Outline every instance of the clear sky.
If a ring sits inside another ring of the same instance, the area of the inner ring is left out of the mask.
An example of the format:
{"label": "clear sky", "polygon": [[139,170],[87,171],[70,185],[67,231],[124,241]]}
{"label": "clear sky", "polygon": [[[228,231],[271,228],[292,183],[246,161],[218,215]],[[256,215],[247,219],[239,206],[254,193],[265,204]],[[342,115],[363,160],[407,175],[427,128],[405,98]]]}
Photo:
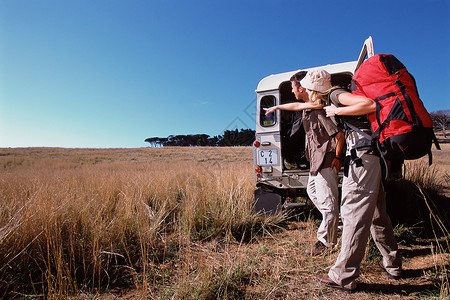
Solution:
{"label": "clear sky", "polygon": [[166,137],[170,135],[206,133],[212,136],[222,134],[225,129],[255,128],[256,86],[263,77],[273,74],[329,64],[356,60],[364,41],[370,34],[373,38],[375,53],[394,53],[417,79],[420,95],[427,109],[433,111],[450,108],[450,0],[444,0],[300,1],[288,0],[190,0],[0,0],[0,147],[96,147],[105,148],[150,146],[143,140],[148,137]]}

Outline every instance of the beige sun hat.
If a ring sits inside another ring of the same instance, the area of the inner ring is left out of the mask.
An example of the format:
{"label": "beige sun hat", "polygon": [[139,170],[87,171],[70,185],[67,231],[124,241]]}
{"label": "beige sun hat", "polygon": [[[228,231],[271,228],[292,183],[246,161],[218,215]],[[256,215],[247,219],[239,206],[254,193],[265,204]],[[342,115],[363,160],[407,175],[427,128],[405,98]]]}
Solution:
{"label": "beige sun hat", "polygon": [[301,86],[308,89],[313,91],[324,92],[328,90],[332,87],[331,82],[331,75],[326,71],[322,69],[314,69],[316,70],[308,71],[308,72],[304,78],[300,81]]}

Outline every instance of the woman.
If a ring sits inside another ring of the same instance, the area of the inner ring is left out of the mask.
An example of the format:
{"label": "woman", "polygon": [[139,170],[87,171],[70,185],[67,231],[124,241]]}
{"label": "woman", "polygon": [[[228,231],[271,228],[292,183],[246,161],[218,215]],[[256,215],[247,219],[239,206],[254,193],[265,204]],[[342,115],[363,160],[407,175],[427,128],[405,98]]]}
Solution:
{"label": "woman", "polygon": [[[346,129],[345,138],[347,147],[345,173],[342,185],[341,218],[343,223],[341,251],[335,263],[326,275],[319,276],[318,280],[325,285],[351,291],[356,287],[356,279],[359,275],[361,262],[364,256],[370,232],[383,257],[380,267],[387,272],[390,278],[399,279],[401,274],[401,261],[389,216],[387,215],[384,194],[380,189],[381,171],[380,160],[375,149],[358,147],[365,144],[363,135],[350,129]],[[327,117],[339,116],[347,122],[363,131],[370,133],[370,125],[365,115],[375,111],[376,105],[372,99],[352,94],[344,89],[331,89],[323,93],[313,90],[308,92],[309,96],[317,94],[322,98],[329,97],[332,105],[325,107]],[[311,78],[313,84],[317,79]]]}
{"label": "woman", "polygon": [[[266,114],[268,115],[277,110],[303,111],[303,124],[306,134],[306,151],[307,157],[310,162],[310,171],[307,189],[308,196],[320,212],[323,218],[318,230],[317,235],[318,240],[312,248],[305,251],[305,255],[318,255],[332,248],[337,243],[337,229],[339,218],[339,208],[338,199],[339,195],[338,184],[338,173],[342,165],[341,160],[343,152],[344,142],[343,133],[332,120],[326,117],[323,107],[325,103],[324,99],[312,94],[307,94],[307,88],[314,88],[320,91],[327,91],[331,86],[330,74],[320,71],[311,71],[309,72],[300,72],[291,77],[291,87],[296,99],[306,101],[278,105],[267,109]],[[314,85],[311,84],[311,80],[304,80],[310,77],[318,78]]]}

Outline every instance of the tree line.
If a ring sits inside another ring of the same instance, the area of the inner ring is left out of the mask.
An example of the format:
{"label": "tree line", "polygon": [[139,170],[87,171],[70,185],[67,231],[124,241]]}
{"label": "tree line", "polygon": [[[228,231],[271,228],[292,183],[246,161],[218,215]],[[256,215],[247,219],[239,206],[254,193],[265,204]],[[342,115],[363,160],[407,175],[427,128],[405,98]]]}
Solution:
{"label": "tree line", "polygon": [[168,136],[163,138],[159,137],[153,137],[145,139],[145,143],[146,142],[150,143],[150,147],[179,146],[251,146],[255,139],[255,131],[251,129],[236,129],[234,130],[225,130],[223,135],[219,135],[211,137],[206,134],[173,135]]}

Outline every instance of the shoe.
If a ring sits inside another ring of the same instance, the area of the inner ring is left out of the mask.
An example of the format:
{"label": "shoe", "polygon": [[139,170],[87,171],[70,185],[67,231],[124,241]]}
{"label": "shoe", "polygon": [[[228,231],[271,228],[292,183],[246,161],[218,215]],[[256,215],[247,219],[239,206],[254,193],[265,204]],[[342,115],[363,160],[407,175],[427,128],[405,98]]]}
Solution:
{"label": "shoe", "polygon": [[313,249],[309,249],[305,250],[305,255],[310,256],[317,256],[323,253],[327,250],[328,250],[328,247],[321,242],[322,241],[317,241],[312,248]]}
{"label": "shoe", "polygon": [[296,163],[294,162],[289,162],[288,160],[284,159],[284,162],[283,160],[285,168],[289,170],[293,169],[297,169],[298,167]]}
{"label": "shoe", "polygon": [[327,275],[321,275],[317,277],[318,282],[328,287],[339,289],[343,291],[351,293],[354,290],[346,288],[345,288],[341,286],[336,283]]}
{"label": "shoe", "polygon": [[386,272],[388,276],[391,279],[398,280],[402,277],[399,275],[393,275],[388,272],[384,266],[381,260],[379,263],[379,267],[385,272]]}

